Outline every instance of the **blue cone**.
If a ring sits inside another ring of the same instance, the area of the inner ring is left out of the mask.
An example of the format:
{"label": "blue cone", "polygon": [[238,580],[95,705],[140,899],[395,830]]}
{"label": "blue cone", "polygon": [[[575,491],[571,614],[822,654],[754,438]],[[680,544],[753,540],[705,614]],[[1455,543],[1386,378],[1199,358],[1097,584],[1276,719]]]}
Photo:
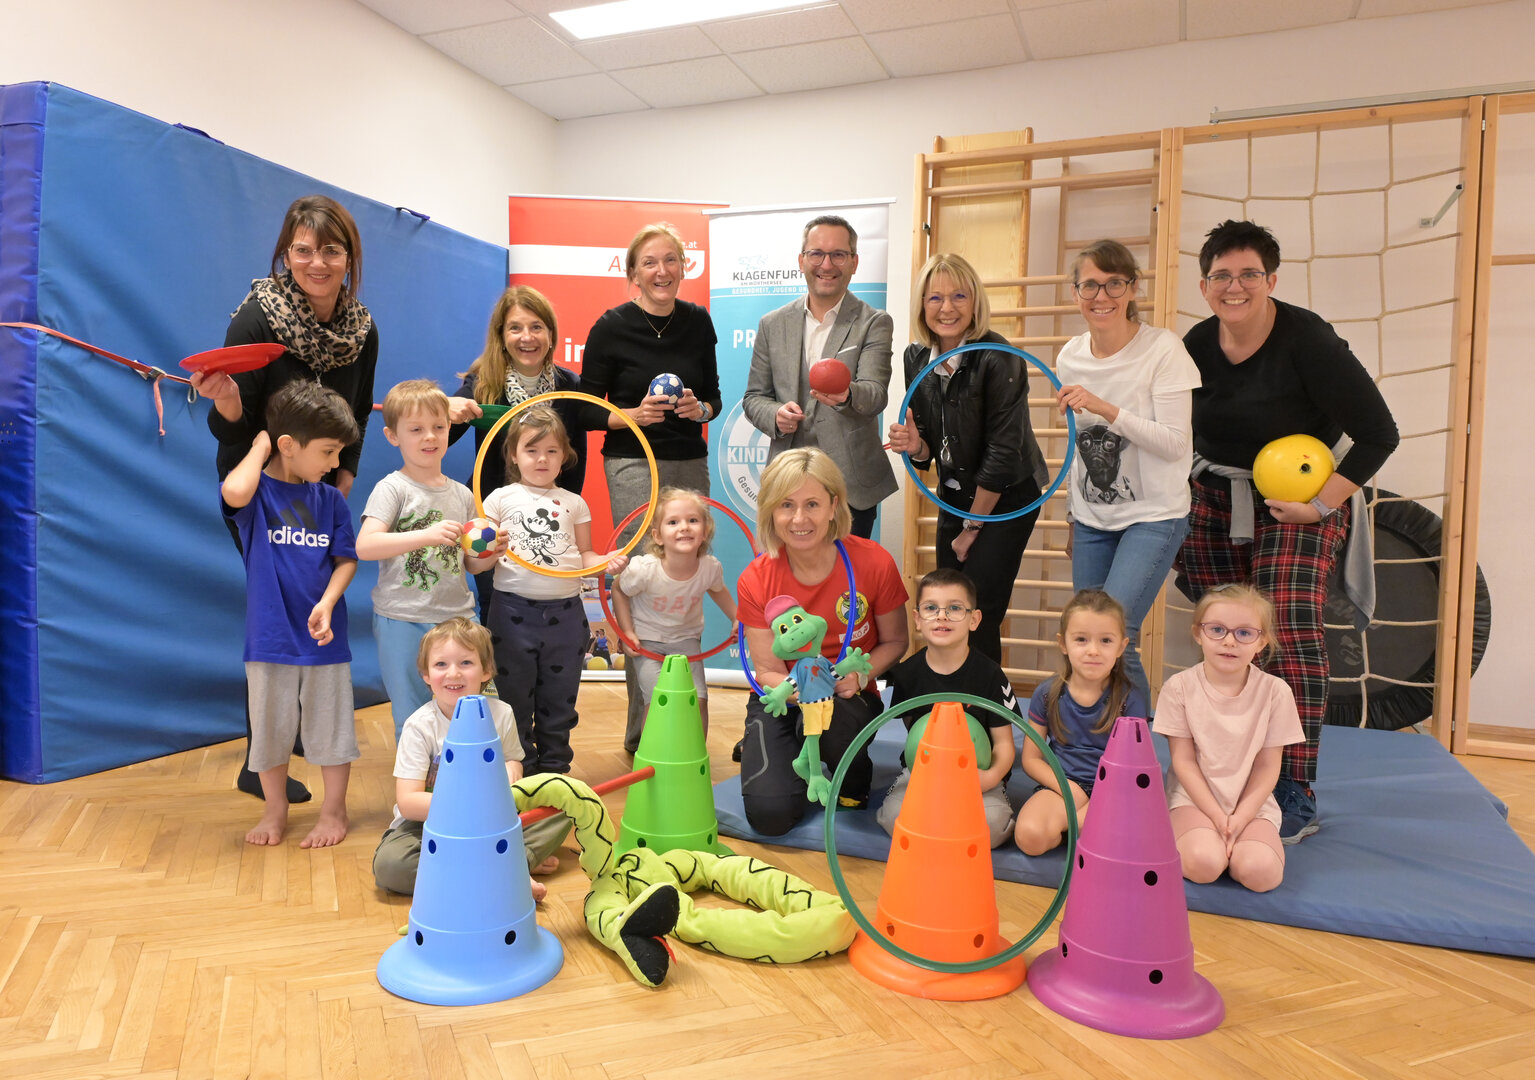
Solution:
{"label": "blue cone", "polygon": [[434,1005],[475,1005],[505,1000],[538,988],[558,974],[564,955],[557,937],[537,924],[522,839],[522,829],[508,781],[502,746],[482,695],[460,699],[446,738],[427,820],[407,935],[387,949],[376,970],[380,985],[399,997]]}

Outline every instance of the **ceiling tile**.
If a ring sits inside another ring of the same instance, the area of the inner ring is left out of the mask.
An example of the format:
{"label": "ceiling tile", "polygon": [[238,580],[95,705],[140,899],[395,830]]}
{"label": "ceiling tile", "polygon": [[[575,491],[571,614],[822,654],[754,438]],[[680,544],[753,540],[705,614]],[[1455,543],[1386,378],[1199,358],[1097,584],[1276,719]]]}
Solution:
{"label": "ceiling tile", "polygon": [[857,30],[839,5],[830,3],[807,9],[702,24],[702,29],[722,49],[731,53],[856,35]]}
{"label": "ceiling tile", "polygon": [[1288,0],[1284,3],[1233,3],[1228,0],[1186,0],[1186,40],[1199,40],[1292,29],[1346,20],[1350,18],[1356,0]]}
{"label": "ceiling tile", "polygon": [[1474,6],[1482,6],[1497,0],[1361,0],[1355,18],[1361,19]]}
{"label": "ceiling tile", "polygon": [[652,65],[719,54],[721,50],[696,26],[686,26],[639,34],[626,35],[576,43],[573,48],[603,71]]}
{"label": "ceiling tile", "polygon": [[748,75],[769,93],[783,93],[824,88],[887,79],[887,74],[877,58],[861,38],[852,37],[833,40],[780,47],[735,54],[734,59]]}
{"label": "ceiling tile", "polygon": [[709,103],[762,95],[763,90],[726,56],[716,56],[624,70],[612,74],[614,78],[654,108],[665,108]]}
{"label": "ceiling tile", "polygon": [[867,41],[893,78],[990,67],[1022,62],[1027,59],[1019,33],[1011,15],[1003,14],[963,20],[936,26],[912,28],[867,35]]}
{"label": "ceiling tile", "polygon": [[1018,15],[1029,54],[1036,59],[1058,58],[1132,49],[1174,43],[1180,40],[1179,0],[1078,0],[1078,2],[1022,11]]}
{"label": "ceiling tile", "polygon": [[991,14],[1005,13],[1009,10],[1007,0],[900,0],[840,0],[842,6],[848,13],[861,32],[866,33],[945,23],[951,20]]}
{"label": "ceiling tile", "polygon": [[424,41],[470,69],[503,86],[590,73],[595,66],[531,18],[525,17],[475,27],[422,35]]}
{"label": "ceiling tile", "polygon": [[524,13],[516,4],[505,0],[436,0],[432,3],[423,3],[418,0],[360,0],[361,3],[408,32],[417,35],[513,19]]}
{"label": "ceiling tile", "polygon": [[565,120],[583,117],[644,110],[646,103],[607,74],[592,74],[505,87],[509,92],[556,120]]}

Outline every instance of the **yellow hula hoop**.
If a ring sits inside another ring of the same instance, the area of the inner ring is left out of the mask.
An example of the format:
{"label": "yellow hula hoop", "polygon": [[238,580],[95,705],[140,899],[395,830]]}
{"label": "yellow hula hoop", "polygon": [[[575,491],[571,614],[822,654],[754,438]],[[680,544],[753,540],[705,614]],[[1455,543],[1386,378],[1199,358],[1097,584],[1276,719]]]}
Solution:
{"label": "yellow hula hoop", "polygon": [[[477,516],[485,516],[481,492],[481,473],[484,459],[497,433],[523,410],[531,406],[561,399],[576,400],[602,406],[620,417],[635,432],[650,467],[651,487],[649,503],[645,514],[633,537],[617,554],[626,555],[645,537],[657,506],[659,491],[658,466],[651,447],[642,429],[629,415],[606,399],[575,391],[552,391],[525,400],[513,406],[489,428],[477,454],[472,477],[472,486]],[[606,570],[608,563],[606,559],[596,566],[573,569],[553,569],[534,565],[518,556],[508,548],[504,554],[520,566],[541,575],[559,578],[576,578],[600,574]],[[578,432],[577,437],[584,437],[585,432]]]}

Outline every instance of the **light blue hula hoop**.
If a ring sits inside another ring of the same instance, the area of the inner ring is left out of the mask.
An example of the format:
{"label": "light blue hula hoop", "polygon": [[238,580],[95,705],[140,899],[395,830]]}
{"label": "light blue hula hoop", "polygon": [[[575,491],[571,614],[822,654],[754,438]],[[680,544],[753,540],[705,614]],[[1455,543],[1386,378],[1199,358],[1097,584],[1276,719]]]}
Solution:
{"label": "light blue hula hoop", "polygon": [[[1068,409],[1066,415],[1068,426],[1068,445],[1061,470],[1049,488],[1029,504],[1009,512],[994,514],[978,514],[952,506],[930,491],[911,462],[909,453],[901,452],[903,464],[920,492],[942,509],[957,517],[982,522],[997,522],[1015,519],[1038,509],[1061,487],[1068,477],[1074,459],[1076,436],[1075,411]],[[898,411],[899,422],[904,423],[916,389],[922,380],[948,359],[964,353],[978,351],[996,351],[1014,354],[1037,367],[1058,392],[1062,387],[1061,381],[1044,363],[1029,353],[1012,345],[983,342],[974,342],[961,345],[940,355],[924,367],[909,384]]]}
{"label": "light blue hula hoop", "polygon": [[[847,625],[837,662],[840,663],[846,656],[850,647],[857,618],[857,594],[853,569],[850,557],[842,541],[838,539],[834,543],[841,557],[846,573],[848,586],[849,608]],[[766,693],[756,678],[751,666],[745,638],[745,624],[738,622],[737,639],[739,656],[744,673],[755,694],[759,696]]]}

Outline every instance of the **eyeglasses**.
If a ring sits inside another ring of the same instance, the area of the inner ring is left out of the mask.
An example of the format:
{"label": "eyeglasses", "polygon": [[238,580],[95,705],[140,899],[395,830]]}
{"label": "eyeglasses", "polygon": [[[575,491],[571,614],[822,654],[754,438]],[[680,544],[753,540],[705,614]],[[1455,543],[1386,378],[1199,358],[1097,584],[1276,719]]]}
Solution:
{"label": "eyeglasses", "polygon": [[1082,298],[1090,300],[1096,298],[1101,289],[1111,298],[1117,298],[1122,297],[1133,282],[1122,278],[1112,278],[1102,283],[1094,281],[1073,282],[1073,287]]}
{"label": "eyeglasses", "polygon": [[919,617],[928,620],[961,621],[975,608],[956,602],[941,606],[933,602],[927,602],[918,606],[917,610]]}
{"label": "eyeglasses", "polygon": [[1246,270],[1235,275],[1223,271],[1206,275],[1204,279],[1209,285],[1218,289],[1224,289],[1229,287],[1233,280],[1238,281],[1244,289],[1253,289],[1257,287],[1270,276],[1267,271],[1255,270]]}
{"label": "eyeglasses", "polygon": [[333,244],[326,245],[318,249],[305,245],[291,245],[287,252],[293,261],[307,263],[317,259],[327,263],[333,263],[345,260],[348,253],[346,248]]}
{"label": "eyeglasses", "polygon": [[801,256],[814,265],[818,265],[829,259],[834,266],[840,267],[846,264],[850,258],[854,257],[856,253],[845,250],[827,251],[816,249],[801,251]]}
{"label": "eyeglasses", "polygon": [[1212,622],[1205,622],[1200,624],[1200,628],[1205,637],[1212,642],[1223,642],[1229,635],[1234,637],[1239,644],[1251,644],[1259,640],[1262,636],[1262,631],[1254,627],[1228,627],[1223,624]]}

